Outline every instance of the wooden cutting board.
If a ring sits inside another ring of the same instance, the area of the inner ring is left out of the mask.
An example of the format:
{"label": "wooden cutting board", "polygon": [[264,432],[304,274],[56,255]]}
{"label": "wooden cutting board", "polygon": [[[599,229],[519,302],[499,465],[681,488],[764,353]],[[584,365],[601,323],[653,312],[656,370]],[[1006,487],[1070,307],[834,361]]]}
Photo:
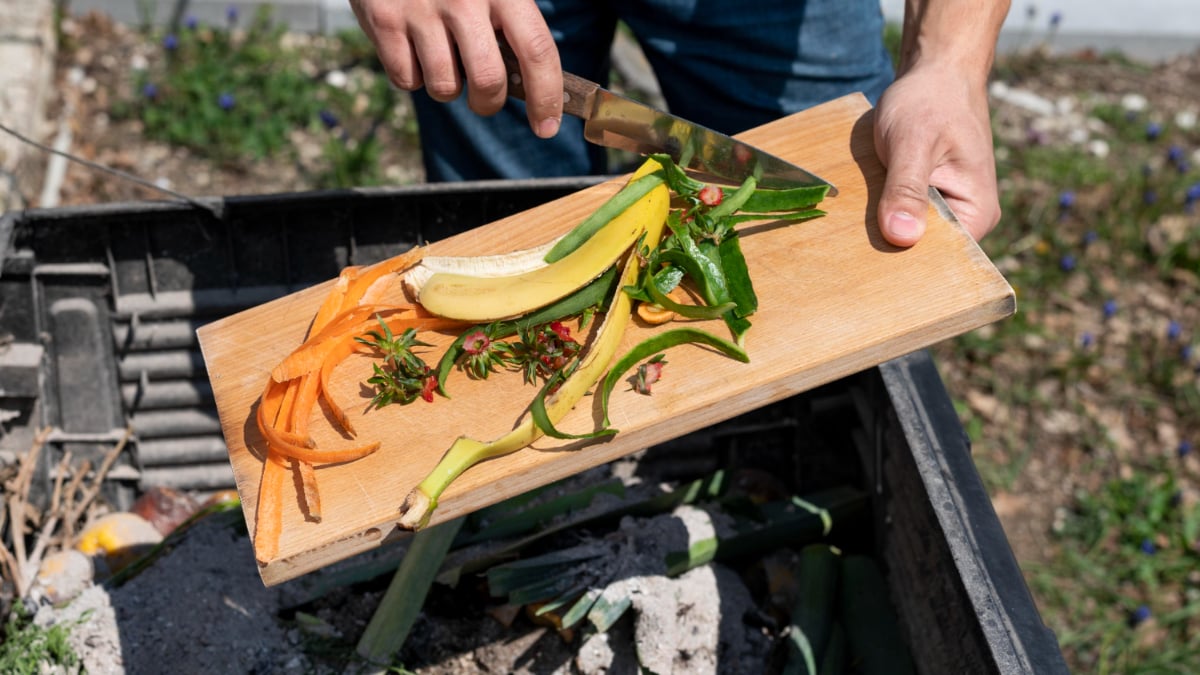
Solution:
{"label": "wooden cutting board", "polygon": [[[618,389],[611,402],[611,420],[620,433],[602,442],[541,440],[534,446],[471,468],[445,492],[431,522],[441,522],[971,330],[1010,315],[1016,309],[1013,290],[962,228],[930,209],[928,231],[917,246],[902,251],[886,243],[877,230],[875,210],[885,174],[872,147],[872,109],[862,96],[849,96],[746,132],[739,137],[810,169],[835,184],[840,193],[821,204],[828,216],[791,226],[755,226],[743,236],[743,247],[761,303],[746,343],[752,362],[743,364],[702,348],[686,345],[669,351],[664,376],[649,397]],[[457,372],[449,383],[452,399],[368,412],[369,393],[361,384],[370,374],[370,359],[356,356],[339,368],[333,386],[359,428],[358,442],[383,439],[381,450],[359,461],[317,468],[324,512],[322,522],[306,522],[295,498],[287,498],[278,558],[259,565],[264,584],[277,584],[407,534],[397,526],[399,504],[460,434],[487,441],[508,431],[536,392],[515,374],[473,383]],[[329,283],[325,283],[205,325],[198,332],[247,522],[252,532],[264,447],[252,418],[271,369],[301,341]],[[621,186],[623,180],[608,182],[429,246],[429,255],[495,254],[537,245],[572,227]],[[591,430],[598,417],[589,396],[558,426],[566,432]],[[318,447],[343,447],[355,443],[341,437],[318,411],[311,423]],[[620,353],[658,329],[633,324]],[[442,347],[452,338],[435,336],[428,340]],[[718,335],[728,335],[719,322],[710,328]]]}

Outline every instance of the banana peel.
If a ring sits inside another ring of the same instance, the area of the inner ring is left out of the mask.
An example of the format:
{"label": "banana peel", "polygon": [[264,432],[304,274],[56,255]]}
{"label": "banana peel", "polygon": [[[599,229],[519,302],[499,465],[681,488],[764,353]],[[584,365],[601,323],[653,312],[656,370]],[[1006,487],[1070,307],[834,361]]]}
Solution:
{"label": "banana peel", "polygon": [[[619,213],[574,251],[550,264],[514,274],[435,272],[422,280],[419,275],[408,277],[409,288],[416,291],[417,302],[431,312],[444,317],[482,323],[521,316],[568,295],[595,279],[614,264],[642,235],[661,214],[664,220],[669,201],[669,190],[661,183],[628,208]],[[661,165],[649,159],[632,177],[631,181],[661,170]]]}
{"label": "banana peel", "polygon": [[[464,436],[457,439],[434,469],[409,494],[401,507],[400,526],[411,529],[419,529],[427,525],[442,492],[460,475],[472,466],[484,460],[505,455],[530,445],[544,434],[528,412],[517,427],[499,438],[486,442]],[[618,291],[594,339],[588,346],[577,368],[545,402],[545,410],[552,423],[559,422],[600,379],[615,355],[632,314],[632,299],[621,288],[635,283],[640,268],[637,256],[627,257],[618,285]],[[669,204],[669,191],[665,185],[659,185],[619,216],[622,240],[629,240],[615,255],[620,257],[639,239],[653,250],[663,235]],[[635,174],[634,178],[659,170],[662,166],[649,159]],[[585,245],[549,267],[568,264],[589,245]],[[582,283],[589,281],[613,263],[611,259],[608,264]],[[484,305],[485,301],[478,299],[469,304]],[[602,229],[594,238],[605,235]],[[605,247],[615,245],[606,240]],[[587,253],[590,259],[598,254]]]}

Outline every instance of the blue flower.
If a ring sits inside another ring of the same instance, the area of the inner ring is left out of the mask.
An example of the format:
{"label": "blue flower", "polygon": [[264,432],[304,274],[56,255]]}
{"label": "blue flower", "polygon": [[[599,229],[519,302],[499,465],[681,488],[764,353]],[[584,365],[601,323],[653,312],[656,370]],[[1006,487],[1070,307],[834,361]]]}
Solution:
{"label": "blue flower", "polygon": [[1050,25],[1053,29],[1059,26],[1062,20],[1062,12],[1057,12],[1052,13],[1050,19]]}
{"label": "blue flower", "polygon": [[1189,188],[1185,194],[1185,202],[1192,203],[1200,200],[1200,183],[1196,183],[1189,187]]}
{"label": "blue flower", "polygon": [[1082,348],[1087,349],[1093,345],[1094,341],[1094,335],[1090,332],[1084,332],[1081,337],[1080,342]]}
{"label": "blue flower", "polygon": [[1180,458],[1188,456],[1192,450],[1192,445],[1190,441],[1186,439],[1180,441],[1177,447],[1177,453]]}
{"label": "blue flower", "polygon": [[174,51],[178,46],[178,39],[176,35],[172,33],[165,35],[162,44],[164,49],[168,51]]}
{"label": "blue flower", "polygon": [[1181,146],[1173,144],[1168,148],[1167,159],[1173,163],[1177,163],[1183,159],[1184,151]]}
{"label": "blue flower", "polygon": [[218,106],[224,110],[229,110],[233,108],[236,102],[235,98],[231,93],[223,92],[218,96]]}
{"label": "blue flower", "polygon": [[1085,232],[1082,243],[1085,247],[1089,246],[1097,241],[1099,237],[1098,233],[1094,230],[1089,230]]}
{"label": "blue flower", "polygon": [[1150,122],[1146,128],[1146,135],[1147,139],[1152,141],[1157,139],[1161,135],[1162,129],[1161,124],[1154,122]]}
{"label": "blue flower", "polygon": [[158,94],[158,87],[153,83],[146,83],[142,89],[142,94],[145,98],[153,100],[157,98]]}
{"label": "blue flower", "polygon": [[198,26],[198,22],[197,18],[193,15],[189,15],[185,20],[185,27],[189,30],[195,30]]}
{"label": "blue flower", "polygon": [[1194,354],[1194,348],[1192,344],[1187,344],[1180,348],[1180,359],[1186,364],[1191,362]]}
{"label": "blue flower", "polygon": [[1156,203],[1158,199],[1157,192],[1152,188],[1147,188],[1144,192],[1143,197],[1143,201],[1145,205],[1152,205]]}
{"label": "blue flower", "polygon": [[1173,341],[1178,340],[1182,332],[1182,326],[1177,321],[1173,320],[1169,322],[1166,333],[1167,340]]}
{"label": "blue flower", "polygon": [[1141,543],[1140,550],[1147,555],[1155,555],[1157,551],[1155,543],[1149,538],[1144,538]]}
{"label": "blue flower", "polygon": [[1064,254],[1060,260],[1060,267],[1063,271],[1068,272],[1073,271],[1076,266],[1076,260],[1074,256],[1070,254]]}
{"label": "blue flower", "polygon": [[1117,313],[1118,305],[1114,299],[1108,299],[1103,306],[1103,314],[1105,319],[1111,318]]}
{"label": "blue flower", "polygon": [[1150,619],[1152,615],[1150,608],[1146,605],[1140,605],[1132,614],[1130,618],[1130,622],[1134,627]]}
{"label": "blue flower", "polygon": [[1071,191],[1063,191],[1059,196],[1059,200],[1058,204],[1061,209],[1069,209],[1074,205],[1076,200],[1075,193]]}
{"label": "blue flower", "polygon": [[230,27],[234,26],[237,22],[239,17],[239,11],[236,5],[229,5],[226,11],[226,18]]}
{"label": "blue flower", "polygon": [[327,109],[322,109],[319,113],[319,118],[323,125],[328,129],[334,129],[340,124],[339,120],[333,112]]}

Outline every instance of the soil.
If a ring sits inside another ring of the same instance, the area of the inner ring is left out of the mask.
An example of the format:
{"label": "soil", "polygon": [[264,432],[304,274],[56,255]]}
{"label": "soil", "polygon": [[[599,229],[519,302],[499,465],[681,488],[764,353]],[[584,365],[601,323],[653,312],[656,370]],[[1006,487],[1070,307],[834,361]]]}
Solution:
{"label": "soil", "polygon": [[[164,663],[197,659],[212,666],[209,672],[320,672],[326,665],[296,647],[356,634],[367,622],[383,589],[369,586],[333,595],[326,606],[305,606],[317,620],[306,628],[282,627],[261,617],[297,615],[288,605],[291,588],[263,589],[238,524],[213,518],[143,575],[153,575],[104,597],[98,588],[88,592],[79,607],[93,609],[93,620],[112,614],[120,625],[120,638],[102,631],[75,635],[81,653],[110,659],[87,663],[89,672],[153,672]],[[150,51],[139,33],[96,17],[77,20],[66,32],[87,36],[86,45],[64,49],[59,57],[57,99],[51,106],[51,120],[72,133],[71,152],[158,182],[191,196],[289,192],[311,189],[312,161],[321,139],[300,131],[292,138],[297,152],[283,160],[221,166],[193,153],[143,138],[139,122],[113,120],[106,111],[113,98],[127,94],[129,60]],[[1055,546],[1052,533],[1077,490],[1104,477],[1076,472],[1090,452],[1071,437],[1079,422],[1063,411],[1023,409],[995,397],[985,381],[1024,381],[1026,364],[1019,355],[991,360],[985,377],[973,363],[959,359],[948,344],[933,348],[948,389],[988,426],[1004,427],[1014,435],[1035,438],[1038,451],[1009,484],[994,491],[993,502],[1016,556],[1022,563],[1048,561]],[[1167,117],[1193,108],[1200,83],[1200,54],[1140,70],[1085,55],[1055,62],[1052,69],[1034,61],[1014,62],[1004,74],[1005,84],[1052,106],[1049,114],[1012,97],[996,96],[994,104],[997,133],[1024,137],[1032,128],[1067,141],[1077,121],[1068,114],[1086,96],[1118,101],[1132,93],[1145,98],[1149,107]],[[414,644],[447,646],[444,653],[423,653],[421,673],[479,673],[506,663],[516,672],[567,672],[605,663],[621,673],[634,657],[613,646],[629,643],[628,635],[659,630],[670,621],[652,627],[653,611],[620,621],[609,634],[576,646],[550,628],[522,618],[505,627],[494,615],[456,616],[452,608],[432,606],[413,629]],[[164,198],[161,194],[108,175],[71,165],[55,198],[62,205]],[[705,599],[746,602],[738,577],[719,565],[674,582],[683,586],[667,591],[683,606],[705,611]],[[1179,420],[1132,420],[1098,402],[1099,414],[1115,420],[1112,433],[1128,454],[1118,462],[1179,437]],[[394,183],[422,181],[418,149],[398,139],[383,160]],[[1006,466],[1019,460],[985,437],[976,441],[975,453],[982,466]],[[181,630],[194,639],[185,652],[165,651],[158,635]],[[40,171],[25,175],[24,190],[34,206],[42,189]],[[1175,308],[1198,326],[1197,308]],[[755,672],[753,661],[722,672]],[[1138,287],[1128,294],[1162,293],[1155,288]],[[141,596],[137,588],[155,589]]]}

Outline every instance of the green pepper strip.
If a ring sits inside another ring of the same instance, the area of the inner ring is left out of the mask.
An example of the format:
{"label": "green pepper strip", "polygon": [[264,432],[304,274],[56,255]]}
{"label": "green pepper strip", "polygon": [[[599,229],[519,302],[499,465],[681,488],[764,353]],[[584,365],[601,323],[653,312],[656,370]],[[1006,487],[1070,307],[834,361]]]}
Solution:
{"label": "green pepper strip", "polygon": [[755,194],[757,182],[753,176],[747,178],[737,190],[723,198],[720,204],[714,207],[708,212],[708,216],[714,220],[719,220],[730,216],[740,209],[744,208],[744,203]]}
{"label": "green pepper strip", "polygon": [[[714,242],[706,240],[694,245],[696,250],[704,259],[701,264],[705,266],[707,274],[718,282],[713,285],[714,297],[710,304],[715,305],[733,302],[733,296],[730,287],[730,280],[723,267],[719,248]],[[737,344],[741,345],[751,325],[746,318],[737,314],[736,310],[731,309],[725,313],[723,317]]]}
{"label": "green pepper strip", "polygon": [[750,213],[742,212],[736,215],[727,217],[724,222],[730,227],[746,222],[755,221],[766,221],[770,220],[783,221],[800,221],[814,219],[826,215],[826,212],[816,209],[811,209],[793,213]]}
{"label": "green pepper strip", "polygon": [[740,318],[746,318],[757,310],[758,302],[749,273],[747,263],[740,247],[740,238],[735,235],[723,240],[718,248],[721,265],[725,275],[730,298],[736,306],[735,315]]}
{"label": "green pepper strip", "polygon": [[[519,319],[496,324],[494,338],[505,337],[517,334],[522,327],[536,326],[579,314],[592,307],[600,305],[608,299],[617,277],[617,268],[613,266],[598,278],[574,293],[556,302]],[[445,390],[445,383],[462,353],[466,337],[486,327],[482,325],[478,325],[464,331],[449,347],[439,362],[437,372],[438,393],[449,398]]]}
{"label": "green pepper strip", "polygon": [[664,177],[661,171],[655,171],[628,183],[572,230],[562,237],[543,258],[546,263],[556,262],[574,251],[591,237],[600,229],[618,215],[622,213],[656,187],[664,182]]}
{"label": "green pepper strip", "polygon": [[601,391],[601,407],[604,427],[608,428],[610,424],[608,413],[608,402],[612,391],[617,383],[626,372],[639,362],[653,355],[671,347],[689,343],[696,343],[708,345],[741,362],[749,362],[749,356],[741,347],[705,331],[693,328],[680,328],[664,332],[651,337],[638,344],[616,362],[605,378]]}
{"label": "green pepper strip", "polygon": [[765,213],[783,211],[792,211],[813,206],[820,202],[828,192],[828,186],[810,186],[783,190],[769,189],[759,189],[741,205],[742,212]]}

